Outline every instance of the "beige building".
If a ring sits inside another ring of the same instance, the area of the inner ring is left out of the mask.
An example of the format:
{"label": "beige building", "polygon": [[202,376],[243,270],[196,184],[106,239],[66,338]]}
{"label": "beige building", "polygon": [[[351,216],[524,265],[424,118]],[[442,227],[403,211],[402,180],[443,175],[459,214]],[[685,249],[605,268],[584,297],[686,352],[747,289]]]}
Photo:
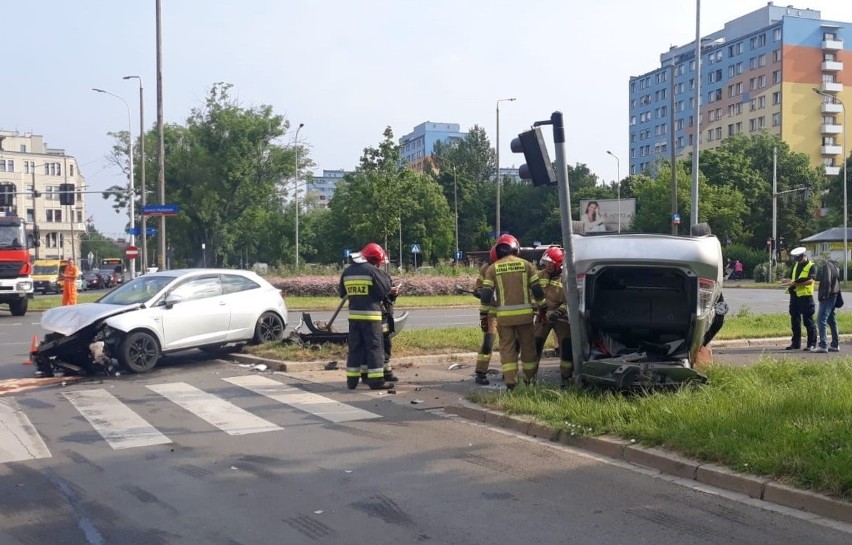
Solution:
{"label": "beige building", "polygon": [[[34,255],[40,258],[80,258],[80,242],[86,228],[85,199],[85,180],[74,157],[66,154],[64,149],[51,148],[46,145],[43,136],[14,131],[0,130],[0,191],[11,195],[11,206],[0,207],[0,213],[25,217],[28,224],[27,229],[31,237],[34,224],[39,227],[40,247],[34,250]],[[74,205],[60,205],[60,184],[72,184],[74,191]],[[36,192],[33,197],[33,186]]]}

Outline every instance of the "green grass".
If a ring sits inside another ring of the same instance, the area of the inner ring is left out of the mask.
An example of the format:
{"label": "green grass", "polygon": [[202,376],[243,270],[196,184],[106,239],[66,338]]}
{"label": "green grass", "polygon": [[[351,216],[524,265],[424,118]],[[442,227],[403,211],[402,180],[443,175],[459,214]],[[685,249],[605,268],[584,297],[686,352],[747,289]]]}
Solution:
{"label": "green grass", "polygon": [[648,446],[659,446],[748,473],[769,476],[798,486],[852,501],[852,359],[844,358],[827,363],[790,362],[766,359],[746,368],[712,366],[707,369],[709,384],[668,393],[630,396],[610,392],[566,391],[543,387],[520,387],[511,395],[475,391],[470,398],[484,406],[516,415],[527,415],[579,435],[610,434]]}

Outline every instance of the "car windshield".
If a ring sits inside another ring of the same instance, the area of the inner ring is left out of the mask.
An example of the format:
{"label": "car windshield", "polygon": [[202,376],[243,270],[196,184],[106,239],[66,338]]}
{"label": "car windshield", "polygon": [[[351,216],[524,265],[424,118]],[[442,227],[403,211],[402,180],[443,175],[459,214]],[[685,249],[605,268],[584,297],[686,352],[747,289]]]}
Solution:
{"label": "car windshield", "polygon": [[33,275],[43,275],[58,274],[59,270],[58,265],[35,265]]}
{"label": "car windshield", "polygon": [[175,276],[142,276],[131,281],[110,292],[102,298],[97,301],[98,303],[118,305],[122,305],[137,304],[147,302],[157,294],[167,285],[175,279]]}

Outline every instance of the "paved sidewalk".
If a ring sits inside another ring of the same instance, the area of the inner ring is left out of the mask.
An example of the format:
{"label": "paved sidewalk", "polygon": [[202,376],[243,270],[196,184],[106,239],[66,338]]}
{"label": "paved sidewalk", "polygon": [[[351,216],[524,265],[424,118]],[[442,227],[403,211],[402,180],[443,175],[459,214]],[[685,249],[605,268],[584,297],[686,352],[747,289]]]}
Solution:
{"label": "paved sidewalk", "polygon": [[[566,430],[550,428],[529,418],[514,417],[485,409],[466,400],[473,389],[504,390],[495,355],[489,372],[490,386],[478,386],[473,382],[475,352],[465,353],[393,358],[394,372],[401,378],[396,388],[390,392],[372,391],[360,384],[356,392],[382,398],[397,404],[411,406],[418,410],[440,409],[460,417],[578,448],[662,473],[747,495],[752,498],[788,507],[846,524],[852,524],[852,504],[790,487],[770,479],[738,473],[723,467],[694,460],[656,448],[647,448],[613,437],[579,437]],[[264,364],[272,370],[298,374],[308,381],[339,385],[345,391],[345,361],[290,362],[264,359],[244,354],[231,354],[230,358],[241,363]],[[782,350],[788,339],[763,339],[712,343],[721,352],[727,352],[719,360],[747,358],[753,360],[760,349],[754,348],[748,354],[728,354],[734,348],[769,347]],[[543,359],[538,380],[559,383],[558,359],[552,357]],[[823,357],[827,355],[796,351],[790,356]]]}

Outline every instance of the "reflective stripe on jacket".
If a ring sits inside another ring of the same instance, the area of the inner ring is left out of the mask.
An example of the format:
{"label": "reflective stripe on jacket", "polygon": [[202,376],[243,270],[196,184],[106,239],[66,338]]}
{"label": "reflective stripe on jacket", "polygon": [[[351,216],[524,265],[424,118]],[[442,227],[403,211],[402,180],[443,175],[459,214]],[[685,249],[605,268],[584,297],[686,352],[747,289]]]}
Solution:
{"label": "reflective stripe on jacket", "polygon": [[[805,280],[809,278],[811,270],[813,266],[813,262],[809,261],[801,270],[798,271],[799,263],[794,264],[792,269],[791,278],[793,281],[800,280]],[[797,285],[795,288],[795,293],[797,297],[812,296],[814,292],[814,284],[812,283],[808,285]]]}
{"label": "reflective stripe on jacket", "polygon": [[[482,288],[489,291],[493,289],[496,301],[496,314],[498,325],[522,325],[532,323],[534,311],[530,291],[534,285],[540,290],[539,276],[531,263],[517,256],[509,255],[498,260],[487,269]],[[543,304],[543,300],[536,300],[536,306]]]}
{"label": "reflective stripe on jacket", "polygon": [[350,321],[369,321],[382,322],[382,302],[389,294],[391,287],[391,281],[389,275],[381,269],[369,263],[356,263],[347,267],[342,273],[338,289],[340,297],[348,297],[349,303],[348,309]]}

